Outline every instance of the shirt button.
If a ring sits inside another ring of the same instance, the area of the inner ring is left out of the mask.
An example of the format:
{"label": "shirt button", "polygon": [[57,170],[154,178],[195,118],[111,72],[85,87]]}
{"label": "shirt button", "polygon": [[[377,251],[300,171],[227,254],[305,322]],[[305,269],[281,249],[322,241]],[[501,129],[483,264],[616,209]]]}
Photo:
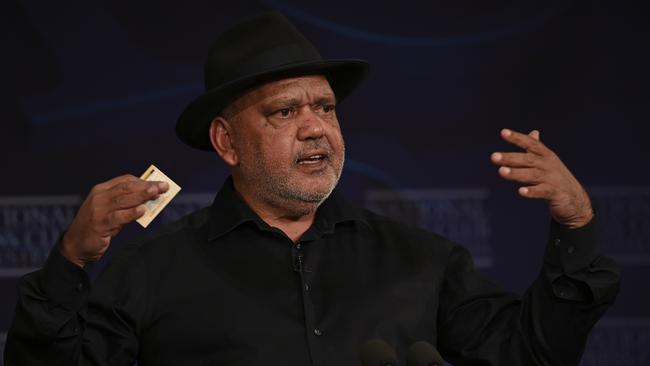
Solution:
{"label": "shirt button", "polygon": [[309,284],[305,283],[305,291],[308,292],[309,292],[311,288]]}
{"label": "shirt button", "polygon": [[567,248],[567,252],[570,254],[574,253],[575,249],[575,247],[574,246],[570,246]]}
{"label": "shirt button", "polygon": [[557,239],[554,239],[554,244],[555,246],[559,246],[561,241],[559,238],[555,238]]}
{"label": "shirt button", "polygon": [[321,330],[317,328],[315,329],[314,330],[314,334],[317,336],[321,336],[323,334]]}
{"label": "shirt button", "polygon": [[76,286],[76,288],[78,292],[82,292],[84,289],[84,284],[82,283],[78,283]]}

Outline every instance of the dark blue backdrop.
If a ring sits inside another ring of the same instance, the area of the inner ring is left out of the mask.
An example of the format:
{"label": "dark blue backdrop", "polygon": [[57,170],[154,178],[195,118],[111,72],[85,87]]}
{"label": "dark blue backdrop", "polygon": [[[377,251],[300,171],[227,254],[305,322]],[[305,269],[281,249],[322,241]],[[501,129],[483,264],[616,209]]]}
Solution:
{"label": "dark blue backdrop", "polygon": [[[549,220],[543,203],[519,199],[514,186],[499,179],[488,157],[492,151],[509,149],[497,136],[502,126],[521,130],[540,129],[543,140],[554,149],[587,187],[599,211],[602,250],[623,266],[623,285],[618,301],[592,333],[583,365],[650,365],[650,189],[648,129],[650,92],[649,3],[556,0],[534,1],[394,1],[357,3],[335,0],[308,3],[296,0],[186,1],[122,0],[53,2],[4,0],[0,14],[3,42],[0,73],[0,156],[3,171],[0,186],[0,348],[12,316],[18,275],[39,266],[51,246],[73,215],[76,206],[92,185],[122,173],[139,174],[152,162],[183,186],[183,193],[156,223],[167,221],[209,201],[228,173],[215,154],[195,151],[181,144],[173,134],[174,121],[186,103],[202,91],[202,60],[213,37],[241,17],[266,9],[279,9],[289,16],[326,57],[350,57],[368,59],[373,67],[369,79],[358,92],[341,105],[339,115],[347,144],[348,158],[340,187],[352,201],[441,232],[470,247],[481,270],[510,290],[523,291],[538,272]],[[116,242],[112,252],[144,230],[133,225]]]}

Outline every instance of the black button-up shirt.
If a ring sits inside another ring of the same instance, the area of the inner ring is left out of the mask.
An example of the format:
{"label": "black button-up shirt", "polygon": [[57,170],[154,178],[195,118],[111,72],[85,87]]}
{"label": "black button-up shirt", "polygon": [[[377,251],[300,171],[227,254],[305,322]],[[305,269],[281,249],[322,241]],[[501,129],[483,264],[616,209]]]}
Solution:
{"label": "black button-up shirt", "polygon": [[589,330],[615,297],[618,287],[618,272],[610,260],[596,255],[593,224],[577,230],[567,230],[553,223],[541,274],[523,296],[507,293],[477,274],[466,249],[434,234],[399,223],[348,204],[335,193],[322,204],[310,229],[295,244],[281,231],[265,223],[238,197],[229,179],[211,206],[193,213],[143,241],[129,246],[114,258],[91,287],[86,272],[66,261],[55,249],[42,270],[25,276],[20,286],[20,299],[6,345],[6,365],[130,365],[138,359],[140,365],[273,365],[360,366],[359,346],[369,339],[382,339],[394,346],[403,365],[408,346],[422,339],[436,345],[447,360],[457,365],[577,365]]}

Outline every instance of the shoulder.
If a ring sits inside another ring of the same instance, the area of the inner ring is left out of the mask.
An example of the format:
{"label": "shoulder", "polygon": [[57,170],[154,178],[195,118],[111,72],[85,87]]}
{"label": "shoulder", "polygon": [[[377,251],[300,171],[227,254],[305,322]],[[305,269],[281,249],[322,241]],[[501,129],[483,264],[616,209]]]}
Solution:
{"label": "shoulder", "polygon": [[405,237],[413,239],[423,239],[443,243],[451,243],[448,239],[441,235],[424,229],[413,224],[405,220],[399,220],[383,215],[379,214],[367,209],[362,209],[363,215],[363,220],[370,229],[378,235],[392,237]]}
{"label": "shoulder", "polygon": [[209,219],[210,207],[204,207],[188,214],[172,222],[163,225],[157,228],[152,232],[133,242],[125,244],[123,248],[110,260],[109,266],[119,263],[132,263],[156,262],[167,261],[175,255],[179,249],[185,248],[189,246],[193,246],[205,239],[205,227]]}
{"label": "shoulder", "polygon": [[157,228],[150,234],[143,237],[133,244],[138,247],[140,252],[144,254],[152,254],[156,252],[163,252],[172,251],[176,248],[194,244],[205,240],[206,236],[206,227],[210,219],[210,207],[203,207],[184,216],[174,221],[168,223]]}
{"label": "shoulder", "polygon": [[135,244],[145,249],[153,245],[163,244],[172,241],[179,238],[190,238],[200,236],[204,231],[204,229],[210,218],[210,207],[203,207],[167,224],[163,225],[155,230],[150,234],[145,236],[137,242]]}
{"label": "shoulder", "polygon": [[107,261],[104,267],[100,269],[98,276],[93,286],[93,301],[107,301],[113,294],[118,293],[142,296],[138,291],[145,289],[152,278],[159,278],[178,263],[185,265],[186,261],[178,258],[192,252],[202,242],[203,230],[209,218],[209,206],[195,211],[177,220],[159,227],[152,233],[134,242],[124,244]]}
{"label": "shoulder", "polygon": [[395,264],[395,268],[408,268],[407,271],[412,272],[433,273],[433,278],[447,278],[447,273],[451,271],[460,271],[464,273],[473,269],[473,262],[470,252],[463,246],[439,234],[424,229],[413,224],[376,213],[363,208],[363,214],[359,216],[362,223],[354,226],[368,240],[371,251],[367,254],[386,262]]}
{"label": "shoulder", "polygon": [[398,246],[401,250],[432,251],[440,254],[451,252],[458,244],[439,234],[426,230],[406,221],[401,221],[387,216],[381,215],[367,209],[363,209],[363,221],[366,225],[370,233],[377,242]]}

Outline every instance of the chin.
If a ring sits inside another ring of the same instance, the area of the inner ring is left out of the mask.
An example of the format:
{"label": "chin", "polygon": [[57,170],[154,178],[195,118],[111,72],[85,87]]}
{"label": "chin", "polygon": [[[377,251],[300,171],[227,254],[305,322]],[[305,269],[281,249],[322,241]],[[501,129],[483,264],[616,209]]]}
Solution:
{"label": "chin", "polygon": [[318,180],[312,179],[303,180],[302,182],[294,187],[292,196],[306,202],[315,203],[320,203],[326,199],[331,193],[335,187],[337,182],[337,179],[330,177],[321,177]]}

